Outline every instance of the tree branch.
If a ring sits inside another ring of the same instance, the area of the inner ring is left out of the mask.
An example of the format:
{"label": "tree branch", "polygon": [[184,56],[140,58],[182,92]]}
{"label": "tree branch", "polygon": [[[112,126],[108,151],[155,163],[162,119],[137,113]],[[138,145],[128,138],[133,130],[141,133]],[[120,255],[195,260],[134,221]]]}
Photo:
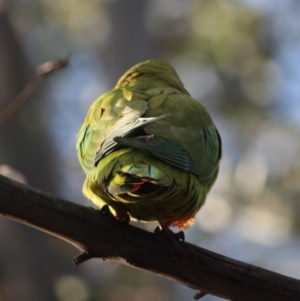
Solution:
{"label": "tree branch", "polygon": [[36,72],[36,76],[31,79],[24,88],[17,96],[0,114],[0,127],[13,115],[36,89],[41,82],[52,73],[56,71],[66,67],[68,64],[68,59],[60,60],[54,59],[56,60],[48,61],[38,66]]}
{"label": "tree branch", "polygon": [[[102,214],[99,210],[75,204],[47,194],[4,177],[0,175],[0,215],[41,230],[64,240],[73,245],[82,252],[76,259],[78,263],[94,257],[109,259],[138,268],[143,269],[173,280],[200,291],[235,301],[291,301],[300,300],[300,281],[248,264],[223,256],[188,243],[184,243],[166,235],[157,235],[127,224],[123,224],[108,215]],[[204,295],[200,292],[198,296]]]}

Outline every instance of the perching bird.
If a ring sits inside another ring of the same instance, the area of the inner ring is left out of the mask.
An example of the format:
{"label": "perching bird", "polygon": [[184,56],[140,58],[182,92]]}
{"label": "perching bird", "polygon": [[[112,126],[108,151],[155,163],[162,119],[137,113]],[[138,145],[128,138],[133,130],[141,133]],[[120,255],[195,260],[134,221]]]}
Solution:
{"label": "perching bird", "polygon": [[221,153],[221,140],[218,132],[206,108],[191,96],[184,87],[176,72],[169,63],[158,60],[148,60],[132,67],[121,77],[114,89],[100,96],[92,105],[78,133],[76,147],[80,164],[87,176],[83,186],[83,194],[97,205],[101,207],[106,204],[113,209],[117,218],[122,220],[128,213],[132,220],[145,221],[158,221],[163,232],[172,232],[168,227],[175,226],[179,229],[187,228],[193,224],[195,215],[205,201],[207,194],[217,178]]}

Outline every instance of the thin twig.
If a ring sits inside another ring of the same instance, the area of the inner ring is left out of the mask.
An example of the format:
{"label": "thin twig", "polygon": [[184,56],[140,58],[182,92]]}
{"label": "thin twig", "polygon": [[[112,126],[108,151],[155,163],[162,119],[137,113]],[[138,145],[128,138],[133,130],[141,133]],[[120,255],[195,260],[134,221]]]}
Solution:
{"label": "thin twig", "polygon": [[19,94],[4,110],[0,115],[0,127],[14,114],[36,89],[41,82],[50,74],[67,66],[69,59],[64,60],[54,60],[46,62],[38,66],[36,70],[36,76],[29,81],[25,87]]}

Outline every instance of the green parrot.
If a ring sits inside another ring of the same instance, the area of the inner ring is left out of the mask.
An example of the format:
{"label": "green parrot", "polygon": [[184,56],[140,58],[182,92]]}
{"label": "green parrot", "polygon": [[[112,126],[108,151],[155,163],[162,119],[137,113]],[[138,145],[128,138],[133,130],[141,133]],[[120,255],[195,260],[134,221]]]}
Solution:
{"label": "green parrot", "polygon": [[184,87],[175,70],[169,63],[158,60],[148,60],[132,67],[120,78],[114,89],[103,94],[93,103],[77,135],[77,142],[76,147],[80,163],[86,175],[86,179],[83,186],[83,194],[100,207],[107,205],[113,210],[116,218],[121,220],[129,215],[131,219],[145,222],[158,221],[162,231],[169,233],[171,226],[181,229],[185,229],[193,224],[195,215],[204,203],[208,193],[217,178],[221,153],[221,140],[218,131],[205,107],[191,96]]}

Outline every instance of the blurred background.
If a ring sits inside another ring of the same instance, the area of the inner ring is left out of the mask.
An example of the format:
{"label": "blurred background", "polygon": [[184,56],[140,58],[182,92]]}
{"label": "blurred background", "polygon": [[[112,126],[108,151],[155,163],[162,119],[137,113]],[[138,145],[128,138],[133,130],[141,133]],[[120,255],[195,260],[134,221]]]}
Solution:
{"label": "blurred background", "polygon": [[[40,64],[51,59],[71,57],[69,66],[53,74],[42,83],[24,105],[0,128],[0,172],[36,188],[81,204],[93,205],[82,196],[81,189],[84,178],[75,153],[75,136],[89,107],[96,97],[114,86],[118,78],[132,65],[150,58],[157,58],[169,61],[176,69],[188,91],[208,108],[221,134],[224,148],[219,177],[203,208],[198,214],[195,226],[185,232],[187,241],[221,254],[266,268],[291,277],[300,278],[300,75],[300,2],[296,0],[184,0],[64,0],[0,0],[0,111],[12,101],[35,73],[35,68]],[[51,300],[60,301],[166,301],[193,300],[194,291],[183,286],[151,274],[108,261],[94,259],[75,268],[71,258],[79,252],[63,241],[4,218],[0,218],[0,301],[13,301]],[[138,225],[153,232],[156,223]],[[202,301],[215,301],[224,299],[206,295]]]}

